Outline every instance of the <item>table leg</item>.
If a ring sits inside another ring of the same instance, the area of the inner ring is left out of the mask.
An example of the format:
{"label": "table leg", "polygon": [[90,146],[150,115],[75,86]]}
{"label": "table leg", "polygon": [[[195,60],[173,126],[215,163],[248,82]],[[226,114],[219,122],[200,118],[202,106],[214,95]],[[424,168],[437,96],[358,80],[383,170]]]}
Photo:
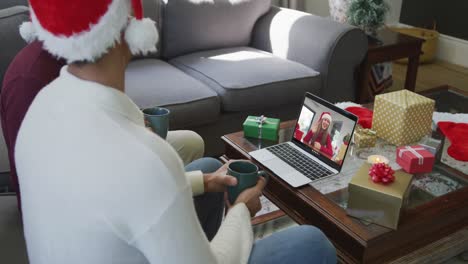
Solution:
{"label": "table leg", "polygon": [[417,56],[413,56],[409,57],[408,62],[406,77],[405,84],[405,89],[407,89],[411,91],[415,91],[416,82],[417,74],[419,63],[419,53]]}
{"label": "table leg", "polygon": [[363,62],[360,67],[360,71],[359,75],[360,75],[358,82],[357,93],[357,103],[364,103],[368,102],[373,99],[373,95],[368,80],[371,69],[371,65],[367,62],[367,57]]}

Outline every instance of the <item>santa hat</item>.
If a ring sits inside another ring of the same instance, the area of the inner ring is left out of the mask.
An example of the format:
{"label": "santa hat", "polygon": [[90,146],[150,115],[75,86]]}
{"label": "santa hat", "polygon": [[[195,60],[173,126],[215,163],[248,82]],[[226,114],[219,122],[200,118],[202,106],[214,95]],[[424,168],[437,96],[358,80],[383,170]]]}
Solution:
{"label": "santa hat", "polygon": [[[80,61],[94,61],[102,56],[117,43],[121,41],[121,34],[124,29],[124,37],[133,55],[141,54],[145,55],[150,52],[155,52],[158,39],[158,32],[154,21],[148,18],[143,18],[143,10],[141,0],[29,0],[30,6],[31,22],[24,22],[20,28],[20,34],[26,41],[31,42],[37,39],[43,42],[43,47],[52,54],[65,59],[69,62]],[[134,18],[128,19],[133,9]]]}
{"label": "santa hat", "polygon": [[328,119],[330,122],[330,123],[332,122],[332,118],[330,113],[328,112],[323,112],[320,117],[320,120],[324,119]]}

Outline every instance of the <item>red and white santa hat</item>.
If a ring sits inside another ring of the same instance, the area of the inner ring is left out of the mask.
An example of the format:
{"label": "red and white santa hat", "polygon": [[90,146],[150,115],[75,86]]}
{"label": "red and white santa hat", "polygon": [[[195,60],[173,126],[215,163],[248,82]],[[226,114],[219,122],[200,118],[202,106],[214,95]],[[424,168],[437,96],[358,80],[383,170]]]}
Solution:
{"label": "red and white santa hat", "polygon": [[[143,18],[142,0],[29,0],[30,6],[31,22],[23,23],[20,28],[20,34],[28,43],[37,39],[43,42],[43,47],[52,54],[65,59],[69,62],[80,61],[94,61],[102,56],[112,47],[121,40],[121,35],[124,30],[124,37],[133,55],[141,54],[145,55],[150,52],[155,52],[159,36],[154,20]],[[133,10],[134,18],[128,18]]]}
{"label": "red and white santa hat", "polygon": [[331,122],[330,123],[332,122],[332,118],[330,113],[328,112],[323,112],[320,117],[320,120],[327,119]]}

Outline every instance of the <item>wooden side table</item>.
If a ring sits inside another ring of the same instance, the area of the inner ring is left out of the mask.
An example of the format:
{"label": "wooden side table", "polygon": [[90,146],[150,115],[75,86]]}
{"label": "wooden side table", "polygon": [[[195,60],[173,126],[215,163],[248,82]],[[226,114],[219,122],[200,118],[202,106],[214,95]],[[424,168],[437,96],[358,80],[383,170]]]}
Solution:
{"label": "wooden side table", "polygon": [[357,103],[364,103],[372,101],[375,95],[381,92],[373,90],[369,83],[369,77],[372,65],[379,63],[397,60],[403,58],[408,58],[408,62],[405,85],[404,88],[409,90],[414,91],[419,63],[419,57],[421,54],[421,47],[424,40],[395,32],[388,29],[383,29],[378,32],[378,37],[381,41],[381,43],[371,40],[369,40],[368,52],[360,67],[358,80]]}

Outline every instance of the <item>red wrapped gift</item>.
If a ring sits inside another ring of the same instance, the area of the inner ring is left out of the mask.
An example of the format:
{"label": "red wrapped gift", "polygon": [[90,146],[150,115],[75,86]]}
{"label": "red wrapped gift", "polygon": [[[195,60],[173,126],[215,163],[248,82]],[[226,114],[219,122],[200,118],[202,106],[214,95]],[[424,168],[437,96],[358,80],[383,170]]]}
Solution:
{"label": "red wrapped gift", "polygon": [[435,158],[433,154],[418,144],[414,146],[404,146],[397,148],[397,156],[396,161],[403,169],[405,171],[412,174],[419,173],[431,172],[435,161]]}

